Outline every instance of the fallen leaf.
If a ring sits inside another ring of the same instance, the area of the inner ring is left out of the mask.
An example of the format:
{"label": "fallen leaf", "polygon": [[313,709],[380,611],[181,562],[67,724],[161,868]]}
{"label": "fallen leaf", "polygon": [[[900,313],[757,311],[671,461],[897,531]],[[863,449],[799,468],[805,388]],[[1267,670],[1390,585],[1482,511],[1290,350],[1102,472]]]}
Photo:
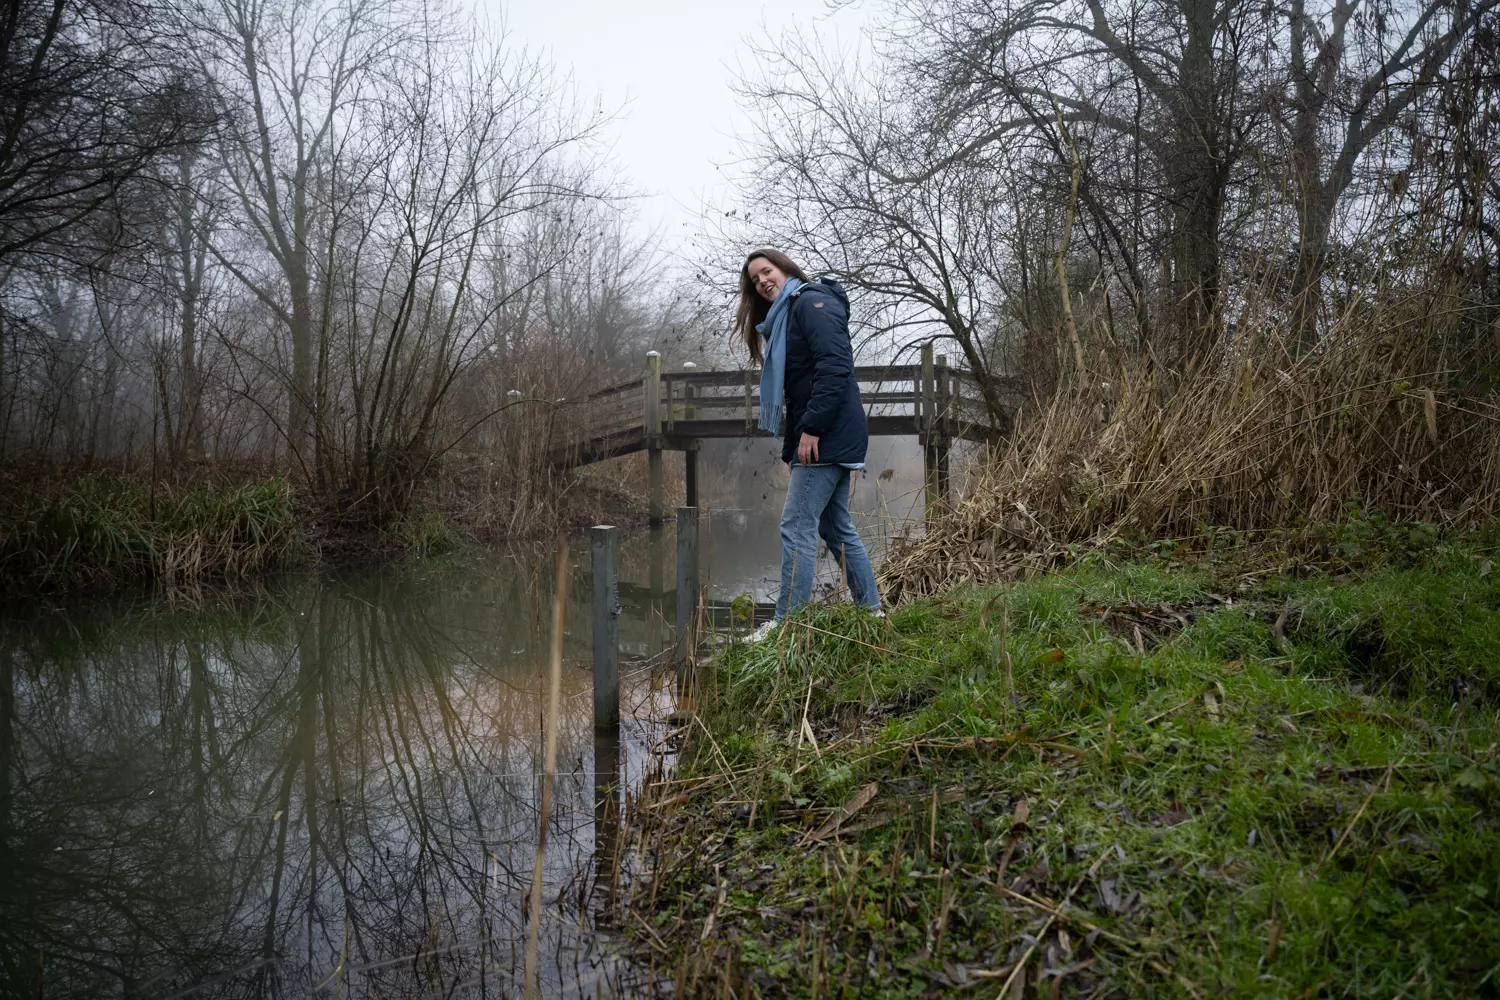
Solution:
{"label": "fallen leaf", "polygon": [[840,828],[839,832],[843,835],[849,836],[882,826],[894,820],[897,814],[889,811],[883,811],[866,817],[858,821],[847,825]]}
{"label": "fallen leaf", "polygon": [[1157,825],[1174,826],[1185,822],[1191,818],[1191,814],[1180,808],[1175,808],[1168,811],[1154,814],[1154,821]]}
{"label": "fallen leaf", "polygon": [[804,844],[824,839],[829,836],[846,821],[866,806],[875,798],[879,791],[879,782],[871,782],[860,789],[840,807],[834,811],[816,831],[804,838]]}
{"label": "fallen leaf", "polygon": [[1220,713],[1219,704],[1217,699],[1212,691],[1207,691],[1204,695],[1204,701],[1208,712],[1211,718],[1215,721],[1220,721]]}
{"label": "fallen leaf", "polygon": [[1124,915],[1128,913],[1140,895],[1134,892],[1124,893],[1120,892],[1121,877],[1115,876],[1102,880],[1098,885],[1099,893],[1103,904],[1110,913],[1116,915]]}

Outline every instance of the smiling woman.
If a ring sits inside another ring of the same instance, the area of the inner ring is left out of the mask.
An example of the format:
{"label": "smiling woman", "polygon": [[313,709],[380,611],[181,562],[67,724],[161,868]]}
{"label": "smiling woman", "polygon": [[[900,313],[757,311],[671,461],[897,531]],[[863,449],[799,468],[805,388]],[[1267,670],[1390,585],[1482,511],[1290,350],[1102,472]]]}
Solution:
{"label": "smiling woman", "polygon": [[853,357],[848,325],[848,298],[839,283],[827,277],[813,281],[786,255],[771,248],[751,252],[742,268],[735,332],[744,339],[753,359],[762,362],[760,429],[775,434],[785,418],[782,460],[792,467],[781,525],[782,550],[781,585],[774,618],[757,636],[768,636],[789,613],[807,604],[811,597],[819,535],[842,568],[856,604],[875,611],[881,607],[870,559],[849,515],[850,472],[863,469],[868,442],[867,422],[858,387],[853,377]]}

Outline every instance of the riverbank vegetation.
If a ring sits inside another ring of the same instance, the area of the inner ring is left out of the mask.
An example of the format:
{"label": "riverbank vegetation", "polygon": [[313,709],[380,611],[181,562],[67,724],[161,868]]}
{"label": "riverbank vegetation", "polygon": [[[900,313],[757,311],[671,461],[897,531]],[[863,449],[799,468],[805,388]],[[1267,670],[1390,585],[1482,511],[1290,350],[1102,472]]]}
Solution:
{"label": "riverbank vegetation", "polygon": [[[633,805],[637,834],[650,862],[618,910],[642,960],[693,996],[1210,996],[1225,992],[1272,996],[1481,996],[1500,977],[1500,584],[1494,548],[1395,534],[1379,526],[1348,525],[1344,561],[1329,568],[1248,571],[1234,563],[1154,557],[1117,564],[1100,552],[1062,572],[1004,586],[956,588],[907,602],[880,621],[851,608],[811,611],[764,644],[735,644],[708,666],[676,775],[645,787]],[[1349,567],[1360,539],[1362,567]]]}
{"label": "riverbank vegetation", "polygon": [[429,483],[408,509],[372,534],[367,525],[342,523],[349,513],[338,505],[324,504],[283,475],[242,467],[216,474],[211,470],[169,480],[124,470],[7,476],[0,491],[0,598],[69,593],[99,593],[135,586],[171,588],[248,579],[291,567],[364,563],[405,556],[422,557],[446,554],[465,545],[495,543],[563,529],[577,531],[605,519],[628,525],[645,520],[645,499],[627,477],[588,473],[507,483],[493,461],[475,459]]}
{"label": "riverbank vegetation", "polygon": [[[570,495],[589,491],[590,481],[557,476],[547,458],[568,433],[566,401],[639,372],[653,347],[671,360],[696,349],[698,300],[657,274],[663,264],[651,240],[635,230],[626,193],[607,172],[602,134],[612,120],[527,49],[461,11],[386,0],[368,4],[215,2],[190,9],[145,0],[17,1],[0,53],[0,117],[8,123],[0,150],[0,472],[13,477],[80,478],[57,499],[62,511],[84,496],[87,509],[120,524],[141,509],[134,495],[209,496],[194,483],[232,479],[252,493],[271,475],[291,484],[313,546],[366,553],[406,537],[428,538],[437,517],[455,531],[486,539],[553,531],[569,523]],[[83,543],[68,548],[71,566],[98,555],[97,581],[117,576],[134,541],[107,554]],[[9,534],[43,541],[46,525],[14,524]],[[36,552],[32,565],[54,566],[58,552]],[[107,490],[102,475],[123,469],[127,474]],[[217,569],[238,573],[237,556]]]}
{"label": "riverbank vegetation", "polygon": [[290,485],[278,476],[259,481],[203,481],[173,484],[116,474],[99,474],[8,483],[0,498],[0,596],[68,590],[101,590],[143,582],[172,586],[209,580],[244,578],[296,564],[305,555],[305,538]]}
{"label": "riverbank vegetation", "polygon": [[957,583],[984,581],[1059,564],[1087,550],[1121,544],[1180,550],[1263,549],[1271,560],[1297,558],[1320,564],[1344,554],[1346,523],[1372,524],[1357,513],[1378,510],[1380,520],[1459,533],[1481,529],[1500,515],[1500,400],[1495,391],[1500,353],[1496,332],[1464,318],[1464,304],[1454,297],[1421,295],[1404,301],[1350,306],[1315,351],[1294,359],[1263,347],[1276,339],[1270,329],[1247,330],[1209,355],[1204,368],[1181,379],[1139,367],[1119,366],[1059,388],[983,465],[956,502],[920,538],[908,539],[881,570],[885,591],[892,599],[933,593]]}

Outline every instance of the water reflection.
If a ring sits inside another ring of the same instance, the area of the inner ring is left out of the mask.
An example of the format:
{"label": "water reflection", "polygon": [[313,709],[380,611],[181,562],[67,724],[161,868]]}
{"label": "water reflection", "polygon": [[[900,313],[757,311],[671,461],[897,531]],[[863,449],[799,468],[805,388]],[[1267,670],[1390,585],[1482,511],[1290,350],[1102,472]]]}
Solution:
{"label": "water reflection", "polygon": [[[0,997],[519,996],[526,938],[524,922],[538,823],[551,553],[535,551],[332,577],[292,577],[260,590],[188,604],[144,601],[11,610],[0,630]],[[624,669],[620,740],[598,739],[592,725],[587,545],[574,545],[579,563],[570,582],[558,767],[547,848],[542,961],[545,995],[616,995],[639,991],[639,973],[615,961],[592,915],[597,894],[617,891],[631,860],[616,833],[623,789],[639,783],[673,705],[669,673]],[[675,615],[675,531],[670,525],[624,539],[621,549],[621,653],[638,658],[667,648]],[[780,550],[774,514],[729,511],[702,524],[703,575],[714,598],[773,597]],[[881,531],[872,517],[868,536],[878,556]],[[833,585],[837,568],[824,559],[822,580]]]}
{"label": "water reflection", "polygon": [[[328,581],[301,579],[197,608],[96,606],[9,617],[0,635],[0,952],[6,996],[512,995],[518,993],[525,946],[524,914],[537,828],[545,575],[523,560],[504,565],[427,567]],[[596,880],[613,881],[618,860],[611,842],[592,866],[597,820],[618,815],[618,783],[639,780],[652,732],[640,719],[670,710],[670,692],[642,671],[622,678],[623,745],[594,742],[590,673],[576,661],[566,668],[542,930],[545,993],[620,993],[629,985],[593,941],[588,902]],[[639,615],[621,621],[629,645],[648,647],[661,624]],[[570,607],[569,655],[587,655],[585,607]]]}

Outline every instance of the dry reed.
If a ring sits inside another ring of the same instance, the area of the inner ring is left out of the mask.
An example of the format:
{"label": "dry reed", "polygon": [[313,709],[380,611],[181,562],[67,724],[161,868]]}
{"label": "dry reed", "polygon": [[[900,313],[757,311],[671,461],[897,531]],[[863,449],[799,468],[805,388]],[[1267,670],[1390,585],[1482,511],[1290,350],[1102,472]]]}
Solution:
{"label": "dry reed", "polygon": [[529,934],[525,960],[524,996],[529,1000],[538,993],[537,968],[546,844],[556,766],[560,705],[561,675],[568,582],[568,544],[563,538],[557,553],[556,585],[554,590],[552,631],[550,647],[547,711],[537,843],[529,902]]}
{"label": "dry reed", "polygon": [[1482,326],[1440,295],[1351,307],[1312,352],[1292,361],[1275,333],[1252,330],[1227,341],[1194,373],[1184,375],[1136,365],[1088,375],[1058,389],[989,461],[954,508],[935,520],[924,537],[901,540],[882,568],[883,591],[892,601],[929,594],[954,584],[991,580],[1050,566],[1082,549],[1159,539],[1212,540],[1216,527],[1273,539],[1295,555],[1355,510],[1380,511],[1393,521],[1421,521],[1456,530],[1475,530],[1493,521],[1500,501],[1500,394],[1493,388],[1500,329]]}

